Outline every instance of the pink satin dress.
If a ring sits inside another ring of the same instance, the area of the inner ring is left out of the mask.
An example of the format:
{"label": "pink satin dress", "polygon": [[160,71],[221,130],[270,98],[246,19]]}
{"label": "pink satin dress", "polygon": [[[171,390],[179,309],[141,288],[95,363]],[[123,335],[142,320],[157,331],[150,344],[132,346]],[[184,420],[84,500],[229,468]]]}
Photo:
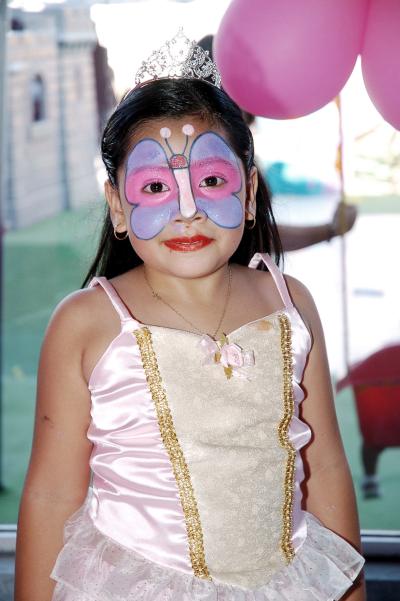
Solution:
{"label": "pink satin dress", "polygon": [[282,308],[272,314],[240,326],[216,346],[214,341],[188,331],[143,324],[135,320],[106,277],[94,277],[89,286],[101,285],[121,318],[121,330],[102,355],[90,376],[91,420],[87,435],[93,446],[91,457],[92,482],[85,504],[65,522],[64,544],[50,576],[57,582],[52,601],[324,601],[340,599],[362,568],[364,558],[350,545],[301,508],[304,472],[300,451],[311,439],[311,430],[299,417],[299,406],[304,397],[301,382],[311,343],[310,333],[291,300],[283,276],[268,254],[256,254],[249,266],[254,269],[262,259],[273,276],[282,299]]}

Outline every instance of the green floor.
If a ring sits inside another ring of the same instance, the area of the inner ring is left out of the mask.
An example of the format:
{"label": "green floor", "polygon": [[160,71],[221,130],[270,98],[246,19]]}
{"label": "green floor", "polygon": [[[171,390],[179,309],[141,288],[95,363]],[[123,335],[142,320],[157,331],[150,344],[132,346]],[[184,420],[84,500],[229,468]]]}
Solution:
{"label": "green floor", "polygon": [[[3,419],[3,468],[2,481],[4,488],[0,495],[0,523],[14,523],[17,518],[19,497],[29,458],[32,430],[36,384],[35,377],[41,341],[49,318],[55,306],[64,296],[80,287],[96,244],[100,226],[102,207],[100,202],[97,207],[90,207],[61,215],[20,231],[7,233],[5,240],[3,336],[3,372],[2,377]],[[362,527],[370,529],[400,529],[398,502],[400,490],[400,449],[388,449],[382,456],[379,469],[382,480],[383,497],[379,500],[365,501],[359,498],[359,505]],[[359,435],[351,393],[348,389],[337,397],[337,410],[345,444],[358,492],[361,469],[359,458]],[[399,208],[395,201],[389,199],[384,202],[366,204],[364,208],[368,211],[398,212]]]}
{"label": "green floor", "polygon": [[2,385],[3,413],[2,420],[3,445],[2,478],[3,490],[0,494],[0,523],[12,523],[16,521],[20,493],[29,458],[33,422],[37,367],[41,341],[50,316],[58,302],[70,292],[80,288],[94,250],[101,223],[101,203],[97,207],[93,206],[60,215],[19,231],[6,233],[5,238],[3,327],[3,345],[2,352],[3,362]]}

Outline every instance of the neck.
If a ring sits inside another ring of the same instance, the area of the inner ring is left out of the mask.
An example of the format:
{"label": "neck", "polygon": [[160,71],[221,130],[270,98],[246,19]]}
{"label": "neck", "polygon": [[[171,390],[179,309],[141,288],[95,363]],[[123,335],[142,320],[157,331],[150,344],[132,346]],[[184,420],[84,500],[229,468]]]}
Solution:
{"label": "neck", "polygon": [[144,264],[142,268],[147,278],[147,279],[154,291],[166,300],[170,302],[191,303],[202,304],[208,306],[216,299],[220,299],[226,289],[228,277],[228,263],[224,263],[211,272],[206,274],[193,277],[180,277],[174,274],[170,274]]}

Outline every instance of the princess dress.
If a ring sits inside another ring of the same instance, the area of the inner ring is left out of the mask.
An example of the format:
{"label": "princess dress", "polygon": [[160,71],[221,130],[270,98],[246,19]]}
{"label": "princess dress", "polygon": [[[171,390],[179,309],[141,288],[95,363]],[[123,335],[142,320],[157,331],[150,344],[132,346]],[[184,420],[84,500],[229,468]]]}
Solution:
{"label": "princess dress", "polygon": [[[90,461],[93,479],[85,504],[65,522],[64,543],[50,576],[57,581],[52,601],[324,601],[340,599],[362,568],[364,559],[349,543],[322,525],[315,516],[301,509],[301,484],[304,474],[300,449],[310,441],[311,429],[297,417],[304,394],[300,385],[311,342],[308,330],[290,298],[283,276],[268,254],[256,254],[249,265],[254,269],[263,259],[275,281],[285,307],[267,316],[248,323],[231,332],[217,351],[195,333],[141,323],[134,319],[106,277],[94,277],[89,286],[101,285],[121,318],[121,330],[98,361],[90,377],[91,421],[87,435],[94,445]],[[240,360],[251,355],[254,361]]]}

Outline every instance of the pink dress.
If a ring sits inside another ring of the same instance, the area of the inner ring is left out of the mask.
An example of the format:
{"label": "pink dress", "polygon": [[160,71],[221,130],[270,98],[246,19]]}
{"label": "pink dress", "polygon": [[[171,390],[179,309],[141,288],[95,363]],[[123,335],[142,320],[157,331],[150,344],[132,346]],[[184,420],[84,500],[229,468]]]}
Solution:
{"label": "pink dress", "polygon": [[249,265],[254,269],[262,259],[270,270],[282,298],[283,307],[272,314],[245,324],[232,332],[215,348],[213,341],[187,331],[143,324],[134,319],[106,277],[94,277],[89,286],[101,285],[121,318],[121,328],[93,369],[89,383],[91,395],[91,421],[87,435],[93,446],[91,457],[92,482],[85,504],[66,521],[63,546],[50,576],[57,581],[52,601],[325,601],[339,599],[351,585],[365,561],[353,547],[301,508],[301,484],[304,474],[300,449],[310,441],[311,429],[299,419],[299,406],[304,396],[301,385],[305,362],[311,346],[310,333],[292,302],[282,274],[268,255],[256,254]]}

